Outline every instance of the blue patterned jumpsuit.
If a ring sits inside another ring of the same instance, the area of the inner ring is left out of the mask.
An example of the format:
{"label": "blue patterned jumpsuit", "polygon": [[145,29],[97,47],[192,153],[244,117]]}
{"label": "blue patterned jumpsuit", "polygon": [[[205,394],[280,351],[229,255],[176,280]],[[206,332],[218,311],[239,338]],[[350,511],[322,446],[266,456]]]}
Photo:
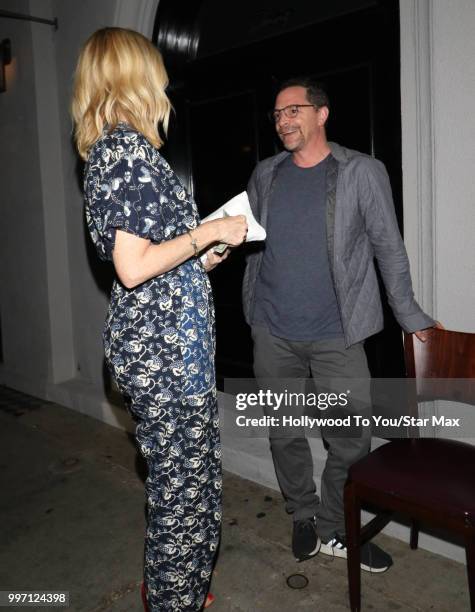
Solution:
{"label": "blue patterned jumpsuit", "polygon": [[[177,267],[130,290],[115,280],[103,334],[106,360],[136,423],[136,436],[140,450],[148,464],[148,476],[146,482],[147,522],[144,574],[151,611],[200,610],[207,592],[219,536],[221,517],[221,462],[214,366],[215,340],[213,302],[208,278],[199,259],[193,257]],[[195,204],[163,157],[141,134],[123,123],[110,133],[104,133],[91,149],[85,172],[86,218],[91,237],[102,260],[111,260],[116,228],[129,232],[157,244],[173,238],[197,226],[199,219]]]}

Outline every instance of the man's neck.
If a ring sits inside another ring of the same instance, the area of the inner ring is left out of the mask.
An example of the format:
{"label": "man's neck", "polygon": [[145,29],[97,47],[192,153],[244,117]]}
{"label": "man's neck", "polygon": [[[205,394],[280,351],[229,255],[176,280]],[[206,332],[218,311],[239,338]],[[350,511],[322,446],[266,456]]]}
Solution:
{"label": "man's neck", "polygon": [[292,155],[293,162],[298,166],[303,168],[315,166],[316,165],[326,158],[331,151],[327,141],[325,141],[318,144],[318,145],[294,152]]}

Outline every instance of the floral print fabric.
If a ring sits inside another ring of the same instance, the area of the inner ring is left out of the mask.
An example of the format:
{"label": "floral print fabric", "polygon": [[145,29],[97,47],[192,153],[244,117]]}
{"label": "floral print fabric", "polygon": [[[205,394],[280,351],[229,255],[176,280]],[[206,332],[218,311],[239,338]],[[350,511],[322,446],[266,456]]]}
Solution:
{"label": "floral print fabric", "polygon": [[[103,334],[106,360],[137,424],[136,435],[140,449],[148,464],[148,476],[146,484],[148,519],[145,547],[145,577],[151,611],[200,610],[206,593],[219,537],[221,492],[220,451],[214,367],[215,338],[213,302],[208,278],[198,258],[191,258],[179,266],[130,290],[115,280]],[[157,244],[180,235],[199,224],[196,206],[165,159],[142,135],[121,123],[113,132],[104,135],[91,149],[85,173],[86,218],[90,234],[101,259],[112,260],[117,228]]]}

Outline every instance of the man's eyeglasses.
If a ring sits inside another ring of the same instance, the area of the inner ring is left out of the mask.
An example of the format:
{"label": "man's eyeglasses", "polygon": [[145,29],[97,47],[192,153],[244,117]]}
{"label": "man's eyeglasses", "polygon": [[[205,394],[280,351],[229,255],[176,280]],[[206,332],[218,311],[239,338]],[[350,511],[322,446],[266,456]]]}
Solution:
{"label": "man's eyeglasses", "polygon": [[313,107],[318,110],[317,106],[313,104],[293,104],[285,107],[281,109],[275,109],[269,112],[269,116],[271,120],[276,123],[280,120],[282,112],[284,116],[290,119],[294,118],[298,115],[300,108],[307,107]]}

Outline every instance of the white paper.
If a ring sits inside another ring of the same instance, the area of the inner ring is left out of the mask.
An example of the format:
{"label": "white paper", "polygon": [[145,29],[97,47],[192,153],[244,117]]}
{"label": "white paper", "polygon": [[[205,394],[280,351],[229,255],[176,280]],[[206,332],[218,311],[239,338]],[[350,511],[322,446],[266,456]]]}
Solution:
{"label": "white paper", "polygon": [[[205,218],[202,219],[202,223],[227,216],[245,215],[247,221],[248,227],[246,242],[266,240],[266,231],[256,220],[252,212],[249,202],[247,193],[245,190],[231,199]],[[222,244],[214,248],[218,252],[224,252],[227,245]],[[206,258],[206,253],[201,257],[203,262]]]}

